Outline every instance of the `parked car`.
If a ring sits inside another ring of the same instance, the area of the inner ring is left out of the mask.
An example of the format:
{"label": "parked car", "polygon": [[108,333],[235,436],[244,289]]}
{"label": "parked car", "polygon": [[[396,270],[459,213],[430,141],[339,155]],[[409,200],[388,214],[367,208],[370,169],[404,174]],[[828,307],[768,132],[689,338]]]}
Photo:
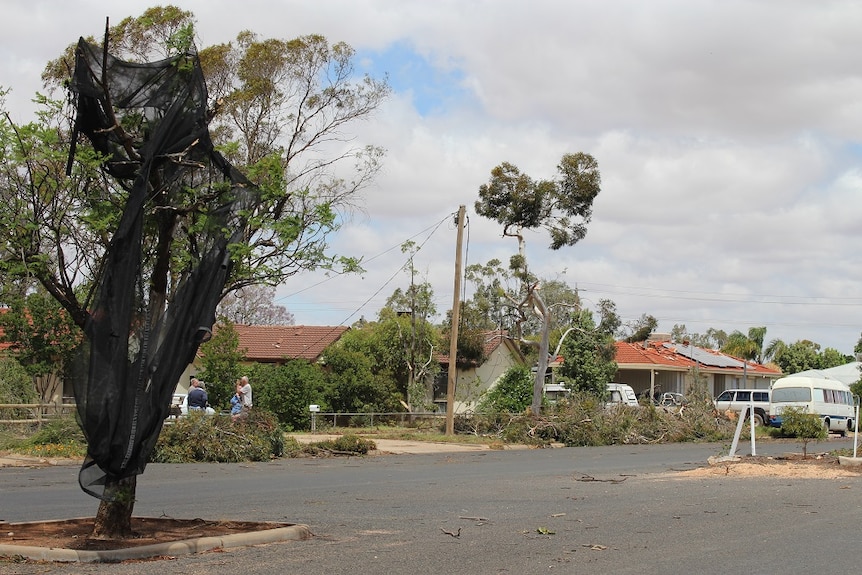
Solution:
{"label": "parked car", "polygon": [[[187,394],[173,394],[172,398],[170,414],[169,417],[174,418],[187,415],[188,413],[188,398]],[[215,411],[212,407],[207,406],[204,412],[208,415],[214,415]]]}
{"label": "parked car", "polygon": [[756,426],[763,425],[769,421],[769,414],[771,395],[771,390],[765,389],[730,389],[722,392],[714,401],[716,409],[720,412],[732,411],[740,413],[740,417],[749,417],[748,412],[749,407],[753,406],[754,420]]}

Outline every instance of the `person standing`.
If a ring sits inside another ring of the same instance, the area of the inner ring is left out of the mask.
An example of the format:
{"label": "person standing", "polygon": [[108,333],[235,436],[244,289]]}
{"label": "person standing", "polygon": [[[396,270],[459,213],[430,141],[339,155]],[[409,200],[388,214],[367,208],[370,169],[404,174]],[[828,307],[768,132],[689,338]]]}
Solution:
{"label": "person standing", "polygon": [[241,393],[237,390],[230,400],[231,409],[230,414],[233,420],[236,420],[241,412],[242,406],[242,397]]}
{"label": "person standing", "polygon": [[188,395],[188,404],[189,410],[205,410],[208,403],[208,396],[206,391],[201,386],[200,381],[196,378],[191,378],[191,386]]}
{"label": "person standing", "polygon": [[247,417],[253,405],[252,398],[252,389],[247,376],[243,376],[240,380],[237,381],[237,392],[240,397],[241,409],[239,414],[233,417],[234,420]]}

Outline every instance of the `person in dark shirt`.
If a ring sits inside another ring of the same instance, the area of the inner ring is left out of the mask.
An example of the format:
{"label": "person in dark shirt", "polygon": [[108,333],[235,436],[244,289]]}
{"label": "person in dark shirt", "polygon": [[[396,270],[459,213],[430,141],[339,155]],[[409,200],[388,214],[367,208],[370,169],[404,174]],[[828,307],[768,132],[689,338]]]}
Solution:
{"label": "person in dark shirt", "polygon": [[204,410],[207,406],[208,400],[208,396],[205,390],[201,386],[200,381],[193,377],[191,381],[191,386],[188,393],[188,405],[190,410]]}

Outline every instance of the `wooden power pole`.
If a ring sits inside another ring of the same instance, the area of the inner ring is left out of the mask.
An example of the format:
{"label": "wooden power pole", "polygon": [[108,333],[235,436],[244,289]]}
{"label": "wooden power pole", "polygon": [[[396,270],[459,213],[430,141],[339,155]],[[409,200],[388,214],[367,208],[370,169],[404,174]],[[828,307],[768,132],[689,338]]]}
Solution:
{"label": "wooden power pole", "polygon": [[460,302],[463,234],[465,217],[465,205],[460,205],[457,217],[458,232],[457,233],[454,287],[453,304],[451,318],[448,375],[446,414],[446,435],[454,435],[454,412],[455,390],[457,371],[456,360],[460,318]]}

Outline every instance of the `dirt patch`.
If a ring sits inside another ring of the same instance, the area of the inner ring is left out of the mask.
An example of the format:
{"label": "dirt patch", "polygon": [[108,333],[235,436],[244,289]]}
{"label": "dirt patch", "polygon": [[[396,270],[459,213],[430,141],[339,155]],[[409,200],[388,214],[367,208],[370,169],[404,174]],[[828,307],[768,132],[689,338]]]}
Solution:
{"label": "dirt patch", "polygon": [[219,537],[273,529],[287,526],[289,524],[264,522],[210,521],[199,519],[184,520],[164,517],[165,518],[132,518],[132,527],[135,534],[133,538],[118,540],[98,540],[90,538],[93,528],[94,518],[88,518],[26,523],[14,523],[0,522],[0,544],[94,551],[104,551],[179,541],[204,537]]}
{"label": "dirt patch", "polygon": [[862,477],[862,467],[840,465],[838,456],[830,454],[809,454],[805,457],[800,453],[781,456],[743,456],[736,459],[723,461],[719,459],[712,460],[708,466],[677,473],[679,477],[694,478],[724,476],[745,478],[756,477],[773,477],[831,479],[853,477]]}

